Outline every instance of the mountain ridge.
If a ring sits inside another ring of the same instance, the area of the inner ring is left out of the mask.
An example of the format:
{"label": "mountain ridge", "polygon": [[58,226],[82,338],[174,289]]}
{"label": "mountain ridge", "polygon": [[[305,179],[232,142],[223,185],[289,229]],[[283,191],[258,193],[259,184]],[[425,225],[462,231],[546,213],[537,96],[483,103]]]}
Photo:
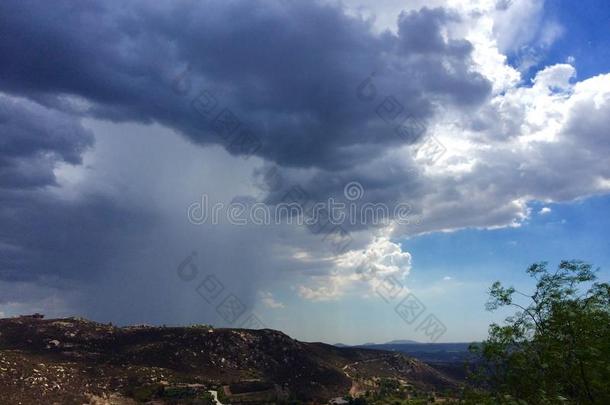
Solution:
{"label": "mountain ridge", "polygon": [[213,328],[208,325],[196,325],[184,327],[136,326],[119,327],[78,318],[45,319],[28,316],[0,320],[0,363],[9,370],[0,381],[3,387],[0,400],[34,403],[41,398],[52,398],[61,403],[85,401],[90,397],[107,398],[114,396],[128,402],[147,388],[155,392],[150,396],[155,398],[170,390],[222,390],[228,395],[250,389],[242,386],[257,386],[275,401],[293,399],[323,403],[334,397],[359,393],[385,377],[399,380],[420,390],[431,391],[454,390],[459,386],[455,381],[424,363],[400,353],[361,348],[343,348],[321,343],[300,342],[279,331],[268,329],[257,330],[228,328]]}

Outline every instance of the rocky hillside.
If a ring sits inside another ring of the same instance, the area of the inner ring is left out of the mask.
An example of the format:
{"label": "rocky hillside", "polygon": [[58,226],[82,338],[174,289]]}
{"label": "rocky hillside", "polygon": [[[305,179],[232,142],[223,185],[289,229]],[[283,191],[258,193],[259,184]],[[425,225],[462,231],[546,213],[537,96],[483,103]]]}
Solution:
{"label": "rocky hillside", "polygon": [[217,329],[206,326],[173,327],[134,326],[121,328],[77,318],[47,320],[31,316],[0,320],[0,403],[22,404],[55,403],[67,404],[100,403],[130,404],[136,401],[161,403],[206,403],[203,394],[210,390],[218,390],[220,398],[233,403],[281,402],[295,399],[323,404],[330,398],[372,387],[379,378],[394,378],[423,390],[450,390],[456,387],[453,381],[425,364],[402,354],[358,348],[340,348],[326,344],[299,342],[275,330]]}

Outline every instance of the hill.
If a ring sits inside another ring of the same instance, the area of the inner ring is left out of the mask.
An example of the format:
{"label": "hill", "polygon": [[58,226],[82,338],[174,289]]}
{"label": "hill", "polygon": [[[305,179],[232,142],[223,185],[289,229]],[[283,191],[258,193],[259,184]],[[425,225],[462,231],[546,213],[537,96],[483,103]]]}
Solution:
{"label": "hill", "polygon": [[166,327],[144,326],[118,327],[77,318],[51,319],[47,320],[35,317],[0,318],[0,403],[36,404],[41,403],[107,403],[126,404],[153,399],[162,404],[181,398],[179,403],[209,403],[202,399],[208,390],[216,390],[221,398],[229,397],[231,403],[279,402],[291,399],[323,404],[331,398],[374,388],[381,380],[390,378],[421,391],[451,391],[458,387],[454,381],[426,364],[400,353],[363,348],[337,347],[321,343],[304,343],[275,330],[216,329],[206,325],[186,327]]}
{"label": "hill", "polygon": [[396,343],[397,341],[382,344],[364,345],[355,347],[387,351],[400,352],[410,357],[415,358],[428,364],[445,375],[463,383],[466,379],[466,373],[465,364],[477,362],[478,358],[469,351],[470,343]]}

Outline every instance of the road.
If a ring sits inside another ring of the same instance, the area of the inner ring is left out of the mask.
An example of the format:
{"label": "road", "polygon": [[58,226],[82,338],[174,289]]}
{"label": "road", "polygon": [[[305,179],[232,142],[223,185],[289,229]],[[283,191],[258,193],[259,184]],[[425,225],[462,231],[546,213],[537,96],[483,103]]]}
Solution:
{"label": "road", "polygon": [[364,363],[376,361],[384,358],[386,356],[383,356],[379,357],[355,362],[347,364],[341,368],[343,369],[342,370],[347,377],[352,381],[352,386],[350,389],[349,393],[351,396],[355,396],[362,391],[359,387],[357,383],[356,379],[349,375],[347,369],[351,367],[360,363]]}
{"label": "road", "polygon": [[210,390],[207,392],[211,393],[212,396],[214,400],[216,405],[223,405],[218,399],[218,395],[217,391],[213,390]]}

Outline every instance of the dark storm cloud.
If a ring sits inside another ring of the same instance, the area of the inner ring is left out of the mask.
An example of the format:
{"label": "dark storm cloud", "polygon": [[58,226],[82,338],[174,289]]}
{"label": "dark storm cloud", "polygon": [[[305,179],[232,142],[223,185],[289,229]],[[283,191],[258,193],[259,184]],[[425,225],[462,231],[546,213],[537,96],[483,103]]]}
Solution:
{"label": "dark storm cloud", "polygon": [[24,99],[0,95],[0,279],[11,281],[36,281],[42,279],[93,279],[97,278],[116,250],[130,233],[143,227],[145,222],[150,221],[142,211],[120,206],[107,197],[96,195],[85,195],[75,200],[59,198],[60,188],[54,172],[60,162],[75,165],[82,164],[82,154],[95,143],[92,132],[82,126],[79,118],[63,112],[47,108],[37,103]]}
{"label": "dark storm cloud", "polygon": [[101,272],[112,260],[119,248],[135,234],[142,234],[151,224],[151,218],[142,211],[122,207],[105,197],[92,195],[83,197],[77,201],[67,201],[53,197],[47,193],[34,191],[28,192],[2,192],[0,199],[0,279],[12,281],[35,281],[41,278],[50,278],[80,280],[94,280],[101,277]]}
{"label": "dark storm cloud", "polygon": [[81,153],[93,144],[93,136],[91,132],[84,129],[79,122],[71,116],[52,110],[47,109],[37,104],[23,100],[17,100],[7,97],[0,96],[0,188],[21,189],[38,187],[55,184],[55,177],[53,171],[57,162],[64,162],[72,164],[81,164]]}
{"label": "dark storm cloud", "polygon": [[[443,28],[458,17],[442,9],[425,9],[400,15],[398,33],[373,34],[369,22],[346,16],[340,8],[312,2],[248,1],[207,2],[202,1],[102,3],[58,1],[51,5],[39,1],[7,2],[0,3],[0,51],[5,62],[0,67],[0,85],[4,91],[36,97],[56,107],[60,104],[54,97],[61,94],[79,95],[91,103],[86,109],[87,114],[116,120],[155,121],[179,130],[198,143],[220,143],[207,122],[190,107],[188,102],[201,90],[208,89],[217,94],[245,126],[262,141],[262,146],[256,153],[283,166],[343,169],[373,158],[401,141],[376,113],[374,106],[357,98],[357,87],[371,72],[376,71],[375,86],[380,95],[396,95],[405,107],[404,115],[425,120],[433,114],[435,102],[448,102],[458,105],[475,105],[487,97],[491,86],[481,75],[469,70],[471,46],[467,41],[446,40],[441,34]],[[172,92],[172,81],[184,71],[189,71],[182,77],[187,95]]]}

